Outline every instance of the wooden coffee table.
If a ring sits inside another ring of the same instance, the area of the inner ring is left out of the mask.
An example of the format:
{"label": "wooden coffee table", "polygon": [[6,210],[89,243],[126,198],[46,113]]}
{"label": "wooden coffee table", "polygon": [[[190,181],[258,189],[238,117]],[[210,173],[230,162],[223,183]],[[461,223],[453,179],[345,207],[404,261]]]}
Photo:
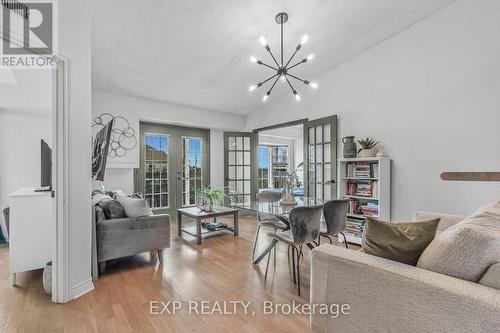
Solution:
{"label": "wooden coffee table", "polygon": [[[238,209],[231,208],[227,207],[220,207],[214,208],[212,212],[207,212],[203,211],[196,207],[189,207],[185,208],[177,209],[177,214],[178,236],[181,236],[181,233],[184,232],[192,236],[196,237],[197,244],[201,244],[202,239],[202,235],[206,234],[215,233],[220,233],[224,231],[230,231],[234,233],[234,236],[238,236]],[[226,216],[229,215],[233,215],[233,220],[234,222],[233,227],[228,226],[227,228],[219,230],[214,231],[203,228],[202,229],[201,222],[204,219],[214,219],[215,222],[217,217]],[[196,226],[189,228],[182,228],[182,215],[192,218],[196,219]]]}

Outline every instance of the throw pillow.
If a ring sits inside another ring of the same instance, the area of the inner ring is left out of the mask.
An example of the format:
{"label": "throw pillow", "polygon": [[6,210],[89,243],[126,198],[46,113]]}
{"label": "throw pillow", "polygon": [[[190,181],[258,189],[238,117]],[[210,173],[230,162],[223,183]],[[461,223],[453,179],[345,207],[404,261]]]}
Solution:
{"label": "throw pillow", "polygon": [[103,211],[106,219],[111,219],[122,218],[126,217],[124,209],[121,204],[117,201],[110,198],[111,199],[103,199],[98,202],[97,205],[102,208]]}
{"label": "throw pillow", "polygon": [[500,290],[500,262],[489,267],[485,274],[482,277],[479,281],[480,284],[493,288]]}
{"label": "throw pillow", "polygon": [[366,219],[362,242],[363,252],[410,265],[416,265],[420,256],[424,250],[434,238],[437,230],[440,219],[434,219],[425,221],[402,223],[392,223],[374,219],[369,217]]}
{"label": "throw pillow", "polygon": [[437,236],[424,252],[420,258],[417,266],[424,269],[474,282],[478,282],[488,269],[492,265],[500,262],[500,202],[496,202],[480,209],[475,213],[453,226],[447,229]]}
{"label": "throw pillow", "polygon": [[136,217],[149,216],[153,215],[150,207],[148,203],[145,199],[139,199],[127,197],[123,198],[123,196],[120,201],[126,213],[127,217]]}

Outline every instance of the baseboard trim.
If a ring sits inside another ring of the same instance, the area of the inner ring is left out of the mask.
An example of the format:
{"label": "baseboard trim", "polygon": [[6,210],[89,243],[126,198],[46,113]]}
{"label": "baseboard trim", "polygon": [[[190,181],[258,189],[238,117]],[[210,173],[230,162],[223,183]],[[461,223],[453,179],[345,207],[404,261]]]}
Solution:
{"label": "baseboard trim", "polygon": [[75,299],[93,290],[94,290],[94,285],[91,278],[87,280],[82,282],[74,287],[73,287],[71,295],[72,295],[71,299]]}

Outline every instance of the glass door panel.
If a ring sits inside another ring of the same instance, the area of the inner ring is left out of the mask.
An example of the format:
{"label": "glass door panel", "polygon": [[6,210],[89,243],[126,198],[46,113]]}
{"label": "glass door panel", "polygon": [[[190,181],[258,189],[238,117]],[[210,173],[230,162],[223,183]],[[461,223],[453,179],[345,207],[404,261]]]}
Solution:
{"label": "glass door panel", "polygon": [[145,180],[145,185],[143,190],[144,196],[151,208],[168,208],[169,204],[168,197],[168,171],[169,149],[169,139],[168,135],[154,134],[149,133],[144,135],[145,144],[144,147],[144,154],[145,158],[144,163],[144,171],[143,175]]}
{"label": "glass door panel", "polygon": [[182,140],[183,151],[182,176],[182,207],[196,205],[196,191],[201,188],[203,181],[202,171],[203,167],[203,139],[197,138],[183,137]]}
{"label": "glass door panel", "polygon": [[308,140],[307,145],[307,160],[308,165],[306,179],[307,184],[306,188],[308,196],[326,200],[329,200],[336,197],[335,192],[336,166],[336,116],[333,116],[308,122],[305,136]]}
{"label": "glass door panel", "polygon": [[228,189],[229,199],[232,204],[249,204],[255,192],[254,180],[258,178],[253,176],[254,170],[255,158],[252,156],[254,151],[252,148],[255,144],[255,136],[253,133],[231,132],[224,133],[225,147],[224,151],[225,159],[225,185]]}

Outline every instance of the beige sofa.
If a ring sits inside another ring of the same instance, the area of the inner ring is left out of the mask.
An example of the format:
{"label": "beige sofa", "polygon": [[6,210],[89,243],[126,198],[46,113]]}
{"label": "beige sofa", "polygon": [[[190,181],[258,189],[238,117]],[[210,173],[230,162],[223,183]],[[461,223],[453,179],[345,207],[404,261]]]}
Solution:
{"label": "beige sofa", "polygon": [[[310,316],[313,332],[500,332],[500,291],[480,284],[467,281],[363,253],[329,245],[323,245],[313,251],[311,274],[311,304],[349,304],[350,309],[337,317],[315,313]],[[439,229],[443,230],[464,218],[460,216],[418,212],[415,217],[416,221],[437,217],[441,218]]]}

